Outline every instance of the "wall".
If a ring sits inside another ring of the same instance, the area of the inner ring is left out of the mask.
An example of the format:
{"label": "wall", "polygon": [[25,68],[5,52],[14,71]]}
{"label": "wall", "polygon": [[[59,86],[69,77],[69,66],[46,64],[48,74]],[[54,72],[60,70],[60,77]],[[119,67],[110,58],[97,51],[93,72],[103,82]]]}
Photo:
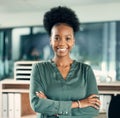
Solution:
{"label": "wall", "polygon": [[[79,18],[80,18],[80,21],[84,23],[85,22],[91,22],[108,21],[120,20],[120,14],[119,16],[120,7],[120,3],[105,3],[107,4],[103,4],[89,5],[85,6],[73,7],[73,8],[76,12],[77,13]],[[41,11],[43,12],[32,12],[26,13],[28,12],[24,13],[0,13],[0,28],[10,27],[19,26],[24,26],[28,25],[26,26],[37,25],[42,25],[42,23],[43,15],[45,11]]]}

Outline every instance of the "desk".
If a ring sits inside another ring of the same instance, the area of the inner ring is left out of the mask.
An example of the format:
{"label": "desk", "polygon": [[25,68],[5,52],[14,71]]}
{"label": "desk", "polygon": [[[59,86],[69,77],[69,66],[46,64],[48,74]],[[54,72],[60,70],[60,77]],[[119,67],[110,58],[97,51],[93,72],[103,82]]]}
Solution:
{"label": "desk", "polygon": [[109,82],[101,83],[97,83],[100,95],[101,94],[111,94],[115,95],[120,94],[120,81],[117,81],[113,82]]}
{"label": "desk", "polygon": [[98,86],[100,97],[101,102],[100,113],[107,113],[108,114],[109,105],[110,105],[112,97],[117,95],[120,94],[120,81],[115,81],[117,82],[111,82],[107,83],[109,82],[103,83],[99,83],[97,84]]}
{"label": "desk", "polygon": [[30,106],[29,97],[29,87],[30,81],[28,80],[18,80],[10,79],[6,79],[2,81],[0,81],[0,118],[2,118],[2,102],[3,104],[2,100],[3,102],[2,94],[6,93],[10,94],[8,93],[20,93],[21,97],[21,100],[17,102],[21,102],[21,109],[20,107],[21,111],[20,110],[21,114],[21,118],[26,118],[30,116],[33,117],[35,115],[35,111],[34,113]]}
{"label": "desk", "polygon": [[[30,81],[28,80],[20,80],[10,79],[6,79],[2,81],[0,81],[0,97],[1,95],[0,100],[0,111],[2,111],[2,94],[5,93],[11,93],[9,92],[17,93],[21,93],[22,97],[23,100],[25,96],[25,100],[26,99],[24,104],[24,101],[20,101],[22,102],[22,106],[21,117],[23,118],[28,116],[31,115],[35,114],[30,107],[29,100],[29,87]],[[118,81],[116,82],[102,83],[98,83],[98,85],[99,93],[104,95],[104,94],[108,95],[106,94],[115,95],[120,94],[120,82]],[[2,118],[2,112],[0,112],[0,118]],[[27,105],[27,110],[26,107],[26,103]]]}

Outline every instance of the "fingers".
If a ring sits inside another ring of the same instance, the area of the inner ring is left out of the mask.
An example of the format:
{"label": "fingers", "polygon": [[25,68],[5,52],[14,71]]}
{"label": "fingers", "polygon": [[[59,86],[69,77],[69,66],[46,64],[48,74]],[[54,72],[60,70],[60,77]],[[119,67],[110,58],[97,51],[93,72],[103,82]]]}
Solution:
{"label": "fingers", "polygon": [[88,97],[90,98],[99,98],[99,95],[93,94]]}
{"label": "fingers", "polygon": [[99,96],[94,94],[88,97],[90,102],[90,106],[95,107],[93,108],[99,109],[101,104],[99,98]]}
{"label": "fingers", "polygon": [[93,107],[97,109],[99,109],[101,104],[99,99],[98,95],[92,94],[94,95],[90,95],[88,98],[81,100],[80,99],[81,105],[84,109],[84,107],[89,107],[89,106]]}
{"label": "fingers", "polygon": [[91,104],[91,107],[95,107],[93,108],[98,109],[101,108],[99,106],[95,104]]}
{"label": "fingers", "polygon": [[93,108],[99,109],[101,104],[99,99],[97,98],[93,98],[92,97],[90,106],[95,107]]}
{"label": "fingers", "polygon": [[36,95],[40,98],[42,98],[46,99],[47,98],[45,94],[41,91],[37,92],[36,91]]}

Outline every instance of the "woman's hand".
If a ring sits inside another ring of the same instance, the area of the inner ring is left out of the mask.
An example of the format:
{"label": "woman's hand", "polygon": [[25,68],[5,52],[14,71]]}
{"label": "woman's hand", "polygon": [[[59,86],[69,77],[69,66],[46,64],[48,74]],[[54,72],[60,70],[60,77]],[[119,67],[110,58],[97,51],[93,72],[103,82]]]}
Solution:
{"label": "woman's hand", "polygon": [[36,95],[40,98],[46,99],[47,97],[41,90],[40,92],[36,92]]}
{"label": "woman's hand", "polygon": [[81,100],[80,101],[80,106],[81,108],[88,107],[90,106],[95,108],[98,109],[99,109],[101,104],[99,99],[97,95],[93,94],[94,95],[90,95],[88,98]]}

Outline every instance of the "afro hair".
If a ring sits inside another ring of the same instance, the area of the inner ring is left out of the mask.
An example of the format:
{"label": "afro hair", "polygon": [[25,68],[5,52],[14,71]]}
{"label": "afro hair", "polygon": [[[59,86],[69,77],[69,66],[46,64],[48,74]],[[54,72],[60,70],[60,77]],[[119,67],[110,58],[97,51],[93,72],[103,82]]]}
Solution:
{"label": "afro hair", "polygon": [[55,7],[51,9],[49,10],[51,11],[49,11],[44,14],[43,23],[44,27],[50,36],[51,32],[51,30],[53,26],[59,23],[64,23],[68,25],[73,28],[74,33],[75,32],[79,31],[79,28],[80,24],[79,20],[76,15],[74,11],[71,9],[66,7],[58,6],[59,7]]}

